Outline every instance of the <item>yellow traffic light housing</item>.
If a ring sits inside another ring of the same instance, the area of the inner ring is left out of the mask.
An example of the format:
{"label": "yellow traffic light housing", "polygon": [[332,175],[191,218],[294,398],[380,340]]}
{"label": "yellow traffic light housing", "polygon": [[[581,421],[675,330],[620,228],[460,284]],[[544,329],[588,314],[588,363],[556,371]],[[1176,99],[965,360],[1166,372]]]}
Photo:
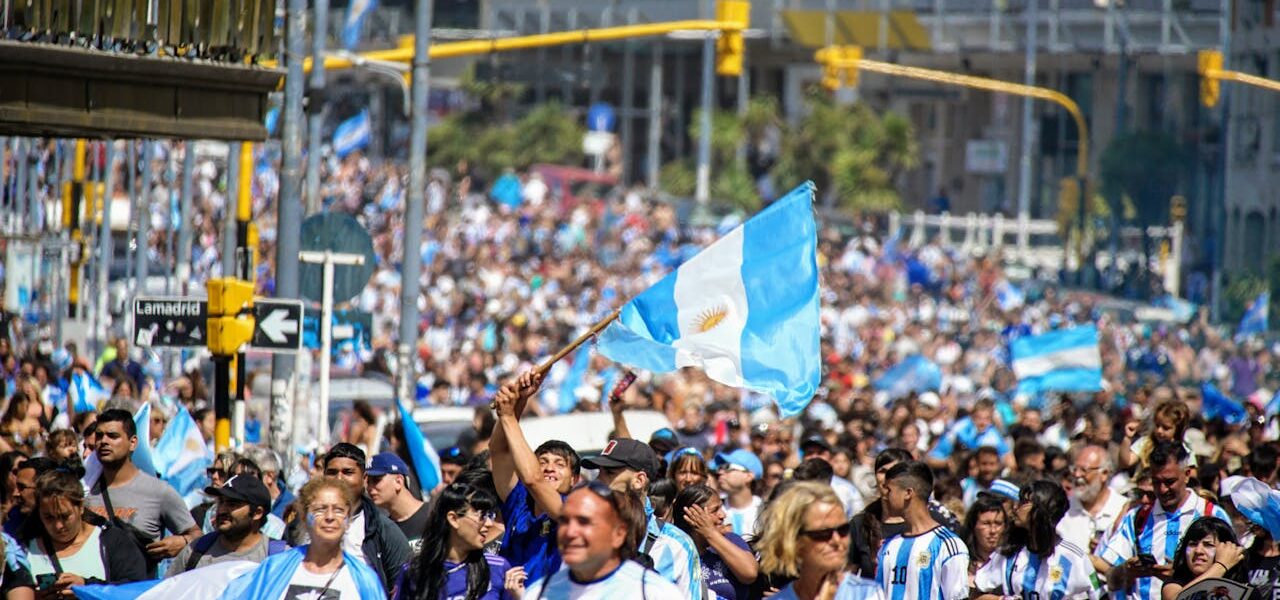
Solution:
{"label": "yellow traffic light housing", "polygon": [[834,91],[842,87],[856,87],[858,80],[858,64],[863,55],[861,46],[829,46],[816,51],[815,60],[823,66],[823,76],[821,82],[826,89]]}
{"label": "yellow traffic light housing", "polygon": [[1220,50],[1201,50],[1198,55],[1198,71],[1201,77],[1200,92],[1202,103],[1207,107],[1213,108],[1219,101],[1221,84],[1217,74],[1223,70],[1224,59]]}
{"label": "yellow traffic light housing", "polygon": [[234,316],[244,311],[249,311],[253,308],[254,287],[251,282],[230,278],[223,278],[219,279],[211,279],[207,282],[208,302],[208,311],[209,315],[228,316]]}
{"label": "yellow traffic light housing", "polygon": [[221,317],[211,317],[207,319],[208,333],[208,349],[216,356],[229,356],[237,354],[243,346],[247,345],[251,342],[255,326],[252,316],[238,317],[225,316]]}
{"label": "yellow traffic light housing", "polygon": [[721,76],[741,76],[745,46],[742,30],[746,28],[749,22],[750,4],[747,0],[720,0],[717,4],[717,20],[724,22],[734,22],[741,23],[742,29],[736,30],[723,30],[717,42],[716,49],[716,73]]}

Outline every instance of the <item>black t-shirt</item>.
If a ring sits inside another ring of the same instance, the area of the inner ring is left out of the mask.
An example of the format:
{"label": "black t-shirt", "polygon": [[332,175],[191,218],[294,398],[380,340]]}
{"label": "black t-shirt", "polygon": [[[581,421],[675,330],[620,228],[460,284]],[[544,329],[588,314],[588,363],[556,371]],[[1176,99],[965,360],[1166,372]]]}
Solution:
{"label": "black t-shirt", "polygon": [[1254,588],[1251,598],[1253,600],[1273,600],[1280,596],[1280,586],[1275,585],[1280,574],[1280,556],[1266,557],[1249,558],[1246,562],[1248,577],[1247,583]]}
{"label": "black t-shirt", "polygon": [[420,552],[425,529],[427,525],[429,509],[429,504],[424,502],[417,511],[404,521],[394,521],[408,540],[412,553],[416,557]]}

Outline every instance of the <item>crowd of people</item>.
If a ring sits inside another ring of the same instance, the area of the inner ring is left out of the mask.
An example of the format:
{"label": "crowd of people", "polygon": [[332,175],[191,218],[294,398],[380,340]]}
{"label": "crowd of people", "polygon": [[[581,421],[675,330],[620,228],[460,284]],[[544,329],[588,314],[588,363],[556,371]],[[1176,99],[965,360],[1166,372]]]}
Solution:
{"label": "crowd of people", "polygon": [[[146,406],[153,444],[179,411],[190,413],[210,447],[215,434],[209,396],[199,367],[173,378],[123,338],[97,358],[25,342],[18,321],[0,319],[0,369],[7,390],[0,420],[0,503],[4,532],[4,599],[72,597],[80,586],[190,577],[247,562],[241,576],[221,579],[224,597],[284,599],[801,598],[928,600],[1021,597],[1170,599],[1207,578],[1247,583],[1258,600],[1274,594],[1280,570],[1277,424],[1272,403],[1274,349],[1255,338],[1236,338],[1201,313],[1186,322],[1142,323],[1104,310],[1088,295],[1036,284],[1014,298],[998,258],[966,255],[934,241],[912,248],[872,219],[819,225],[823,385],[801,417],[783,418],[767,396],[717,384],[695,369],[636,378],[588,349],[535,376],[537,363],[731,227],[683,225],[673,207],[634,190],[565,204],[535,175],[517,174],[519,194],[488,198],[486,177],[461,166],[432,176],[425,219],[417,360],[420,406],[475,406],[476,423],[453,447],[439,449],[441,484],[422,490],[403,435],[366,404],[317,450],[283,455],[255,444],[211,456],[203,494],[188,498],[134,462],[141,435],[134,415]],[[362,372],[388,371],[384,353],[396,344],[404,178],[402,165],[375,163],[357,154],[326,164],[325,205],[354,215],[372,234],[378,263],[369,285],[350,305],[374,314],[371,346],[338,348],[339,366]],[[1105,385],[1095,394],[1020,393],[1008,347],[1013,338],[1086,324],[1098,327]],[[613,417],[613,440],[596,456],[561,441],[529,446],[521,419],[575,411],[608,411]],[[198,161],[196,280],[218,274],[219,166],[214,159]],[[253,182],[265,258],[272,255],[277,172],[265,154]],[[633,409],[660,410],[673,424],[645,439],[633,439],[626,418]],[[110,397],[85,408],[73,382],[78,374],[93,375]],[[937,370],[932,381],[897,369],[920,360]],[[274,290],[272,263],[262,261],[257,282],[265,294]]]}

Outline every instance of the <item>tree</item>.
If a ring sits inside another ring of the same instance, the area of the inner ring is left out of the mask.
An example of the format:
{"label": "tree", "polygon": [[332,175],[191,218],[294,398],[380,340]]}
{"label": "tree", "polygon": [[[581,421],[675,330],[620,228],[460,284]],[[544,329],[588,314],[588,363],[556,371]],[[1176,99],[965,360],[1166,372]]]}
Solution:
{"label": "tree", "polygon": [[919,152],[912,125],[902,116],[890,112],[880,116],[863,103],[849,105],[837,104],[827,94],[814,90],[807,97],[807,113],[797,125],[784,131],[779,161],[772,171],[781,189],[789,189],[810,178],[827,197],[848,210],[877,212],[900,209],[902,204],[896,183],[901,174],[917,165]]}
{"label": "tree", "polygon": [[428,150],[430,162],[451,167],[462,160],[489,173],[496,173],[508,168],[524,169],[535,163],[568,164],[580,164],[582,159],[581,141],[584,134],[584,128],[573,113],[552,102],[534,108],[514,123],[489,123],[487,118],[474,112],[465,112],[448,116],[429,130]]}
{"label": "tree", "polygon": [[[745,133],[743,120],[735,113],[727,111],[714,111],[712,115],[711,156],[710,166],[711,170],[710,192],[712,200],[729,203],[736,208],[752,211],[759,209],[760,199],[753,181],[744,164],[736,158],[737,148],[744,138]],[[660,183],[667,192],[684,196],[692,195],[696,190],[696,158],[670,162],[660,172]],[[696,145],[701,139],[701,110],[695,110],[688,133]]]}
{"label": "tree", "polygon": [[1180,190],[1184,173],[1188,173],[1187,162],[1189,153],[1167,133],[1143,131],[1119,136],[1113,139],[1101,157],[1101,179],[1103,196],[1109,200],[1115,212],[1123,213],[1124,207],[1118,204],[1127,196],[1136,210],[1138,223],[1145,226],[1167,222],[1170,198]]}

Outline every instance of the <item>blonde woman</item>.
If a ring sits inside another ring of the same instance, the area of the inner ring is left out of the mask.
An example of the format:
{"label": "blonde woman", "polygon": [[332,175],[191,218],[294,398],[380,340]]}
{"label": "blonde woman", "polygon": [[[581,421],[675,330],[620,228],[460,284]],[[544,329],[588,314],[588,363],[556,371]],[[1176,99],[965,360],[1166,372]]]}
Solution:
{"label": "blonde woman", "polygon": [[352,488],[343,481],[332,478],[317,478],[310,481],[300,489],[298,502],[304,512],[306,528],[311,540],[309,544],[270,557],[249,574],[235,580],[222,598],[245,600],[282,600],[287,598],[310,597],[339,600],[385,600],[389,595],[385,593],[379,577],[362,559],[343,551],[342,542],[358,500]]}
{"label": "blonde woman", "polygon": [[883,592],[875,583],[845,572],[850,536],[842,502],[829,485],[815,482],[801,482],[790,485],[768,506],[762,516],[762,530],[757,547],[761,554],[760,566],[763,573],[795,579],[773,596],[772,600],[813,600],[817,599],[854,600],[883,600]]}

